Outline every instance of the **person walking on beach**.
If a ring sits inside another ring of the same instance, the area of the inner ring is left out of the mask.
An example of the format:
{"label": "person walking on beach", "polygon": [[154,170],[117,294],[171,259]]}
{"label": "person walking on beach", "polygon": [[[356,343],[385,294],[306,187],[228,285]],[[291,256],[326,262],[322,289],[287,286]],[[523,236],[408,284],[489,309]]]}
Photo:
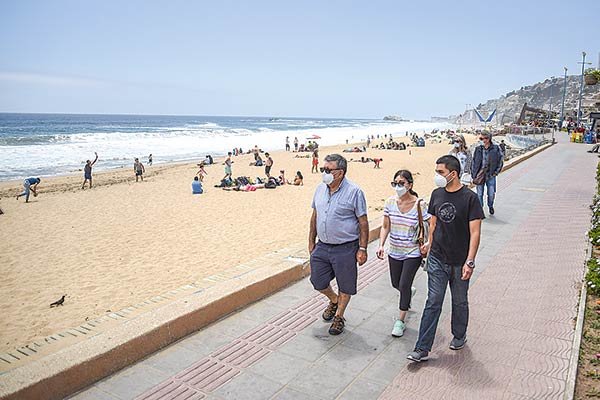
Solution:
{"label": "person walking on beach", "polygon": [[294,139],[294,146],[295,150],[293,151],[298,152],[298,139],[296,136]]}
{"label": "person walking on beach", "polygon": [[[323,183],[317,186],[312,203],[313,212],[310,223],[308,249],[310,256],[310,265],[311,271],[310,280],[314,288],[329,298],[329,304],[322,314],[324,321],[333,321],[329,329],[330,335],[337,335],[343,332],[345,324],[344,313],[352,295],[357,293],[357,265],[363,265],[367,260],[367,249],[369,230],[366,201],[362,189],[346,178],[347,168],[347,160],[339,154],[332,154],[325,157],[322,179]],[[338,294],[332,289],[330,283],[335,277],[338,287]]]}
{"label": "person walking on beach", "polygon": [[196,175],[199,179],[200,182],[203,182],[204,176],[208,175],[204,167],[205,166],[204,162],[200,162],[202,163],[197,164],[199,168],[198,173],[197,171]]}
{"label": "person walking on beach", "polygon": [[487,189],[487,203],[490,215],[494,215],[495,211],[494,206],[494,202],[496,190],[496,178],[502,169],[503,165],[503,156],[501,150],[498,145],[492,143],[492,135],[488,132],[484,132],[479,136],[480,144],[475,148],[471,170],[473,181],[477,186],[477,193],[482,208],[484,204],[484,189]]}
{"label": "person walking on beach", "polygon": [[135,158],[133,167],[136,179],[136,182],[138,182],[138,177],[143,183],[143,174],[145,171],[144,165],[140,162],[138,158]]}
{"label": "person walking on beach", "polygon": [[312,164],[311,173],[318,173],[319,158],[317,149],[316,148],[313,152],[312,157]]}
{"label": "person walking on beach", "polygon": [[286,151],[290,151],[290,141],[289,136],[286,136],[285,145]]}
{"label": "person walking on beach", "polygon": [[29,202],[30,192],[33,192],[35,198],[38,194],[37,191],[37,187],[41,181],[41,178],[37,177],[32,177],[25,179],[23,182],[24,191],[20,194],[16,196],[17,201],[20,197],[25,196],[25,202],[27,203]]}
{"label": "person walking on beach", "polygon": [[470,151],[466,145],[466,141],[463,135],[459,133],[456,137],[453,144],[453,148],[450,150],[449,154],[455,156],[459,160],[461,168],[461,176],[460,180],[462,184],[466,185],[470,184],[472,180],[471,176],[471,172],[472,156]]}
{"label": "person walking on beach", "polygon": [[224,163],[223,164],[225,165],[224,169],[225,175],[223,179],[228,179],[226,178],[232,179],[232,162],[231,158],[232,154],[231,152],[228,152],[228,156]]}
{"label": "person walking on beach", "polygon": [[85,187],[85,183],[89,181],[89,187],[91,190],[92,186],[92,168],[98,159],[98,155],[95,151],[95,158],[93,162],[89,160],[86,161],[86,165],[84,167],[84,181],[82,185],[82,189],[86,188]]}
{"label": "person walking on beach", "polygon": [[265,173],[268,179],[269,177],[270,179],[270,171],[273,165],[273,160],[270,155],[269,153],[265,153],[266,158],[265,167]]}
{"label": "person walking on beach", "polygon": [[405,319],[410,305],[412,294],[412,284],[416,273],[420,266],[423,257],[422,250],[425,250],[425,241],[427,237],[430,215],[427,211],[427,205],[425,201],[419,198],[417,193],[413,189],[413,176],[409,170],[400,170],[395,173],[391,184],[396,194],[387,199],[384,206],[383,224],[380,233],[380,245],[377,251],[377,257],[383,260],[385,252],[384,245],[389,234],[390,240],[388,259],[392,286],[400,292],[399,307],[400,311],[392,330],[392,336],[402,337],[405,329]]}
{"label": "person walking on beach", "polygon": [[467,341],[467,328],[469,316],[468,294],[469,282],[475,266],[475,261],[480,241],[481,221],[485,218],[482,207],[475,193],[460,183],[460,164],[457,158],[449,154],[437,159],[434,180],[437,187],[432,193],[427,213],[431,214],[429,237],[422,249],[423,254],[427,254],[428,292],[425,308],[422,315],[418,338],[413,352],[406,355],[409,360],[417,362],[426,361],[432,348],[446,290],[449,283],[452,298],[451,329],[453,337],[449,346],[453,350],[461,350]]}
{"label": "person walking on beach", "polygon": [[153,160],[153,155],[151,154],[149,154],[148,159],[148,165],[151,166],[152,166]]}

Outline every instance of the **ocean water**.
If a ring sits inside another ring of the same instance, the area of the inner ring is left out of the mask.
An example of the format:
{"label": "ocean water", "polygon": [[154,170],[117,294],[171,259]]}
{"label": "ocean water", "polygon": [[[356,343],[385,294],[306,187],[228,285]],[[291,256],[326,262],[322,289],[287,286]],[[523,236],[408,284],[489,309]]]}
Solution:
{"label": "ocean water", "polygon": [[161,163],[201,159],[206,155],[222,156],[235,147],[241,148],[245,151],[257,145],[264,150],[281,150],[285,148],[285,138],[289,135],[292,148],[294,137],[298,137],[299,143],[305,143],[313,135],[321,136],[320,145],[331,145],[365,140],[368,135],[389,134],[400,136],[408,132],[422,133],[447,127],[442,123],[419,122],[393,122],[378,120],[344,119],[178,116],[51,114],[18,114],[0,113],[0,181],[24,178],[30,176],[49,176],[73,173],[81,170],[86,159],[93,159],[95,150],[100,158],[94,167],[95,171],[131,166],[134,157],[138,157],[146,164],[148,154],[153,153],[154,163]]}

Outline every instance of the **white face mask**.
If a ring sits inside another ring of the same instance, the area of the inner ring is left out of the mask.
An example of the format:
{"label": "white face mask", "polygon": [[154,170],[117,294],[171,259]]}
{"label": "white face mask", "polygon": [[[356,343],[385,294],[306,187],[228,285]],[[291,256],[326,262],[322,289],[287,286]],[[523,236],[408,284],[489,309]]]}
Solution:
{"label": "white face mask", "polygon": [[457,142],[454,143],[454,148],[458,148],[457,149],[461,147],[461,144]]}
{"label": "white face mask", "polygon": [[395,188],[396,193],[398,197],[401,197],[408,192],[408,190],[405,186],[401,185],[397,185]]}
{"label": "white face mask", "polygon": [[481,140],[479,140],[478,143],[478,145],[483,146],[484,144],[485,143]]}
{"label": "white face mask", "polygon": [[333,174],[324,172],[322,175],[322,180],[325,184],[329,185],[334,181],[334,177]]}
{"label": "white face mask", "polygon": [[435,173],[434,180],[435,185],[441,188],[443,188],[447,186],[453,179],[453,178],[449,181],[443,176],[437,173]]}

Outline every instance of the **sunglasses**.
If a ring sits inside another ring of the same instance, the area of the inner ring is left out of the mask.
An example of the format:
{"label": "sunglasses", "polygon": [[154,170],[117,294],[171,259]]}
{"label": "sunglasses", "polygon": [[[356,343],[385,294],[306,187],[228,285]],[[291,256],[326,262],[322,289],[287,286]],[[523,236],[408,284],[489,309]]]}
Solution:
{"label": "sunglasses", "polygon": [[340,168],[331,169],[322,167],[320,167],[320,172],[331,173],[332,171],[341,170]]}
{"label": "sunglasses", "polygon": [[479,137],[479,140],[486,140],[490,138],[487,137]]}
{"label": "sunglasses", "polygon": [[403,181],[399,182],[392,181],[391,184],[392,187],[403,186],[407,183]]}

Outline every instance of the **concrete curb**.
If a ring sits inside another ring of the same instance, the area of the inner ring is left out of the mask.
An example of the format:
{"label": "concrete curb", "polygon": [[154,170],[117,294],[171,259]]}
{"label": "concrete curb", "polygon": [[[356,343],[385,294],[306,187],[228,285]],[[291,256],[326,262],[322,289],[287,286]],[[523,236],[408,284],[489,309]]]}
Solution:
{"label": "concrete curb", "polygon": [[[575,332],[572,346],[571,355],[563,400],[570,400],[574,399],[578,367],[579,356],[583,331],[583,327],[585,318],[585,312],[587,297],[587,286],[584,278],[580,294]],[[591,243],[588,246],[588,255],[592,256],[592,248]],[[584,270],[584,277],[587,272],[587,261]]]}
{"label": "concrete curb", "polygon": [[[141,314],[86,339],[1,374],[0,399],[62,399],[136,362],[168,345],[181,339],[196,331],[309,275],[308,260],[300,263],[294,257],[295,262],[283,259],[274,266],[266,266],[249,272],[242,277],[231,279],[206,289],[166,303],[160,307]],[[379,238],[380,226],[369,231],[369,243]]]}
{"label": "concrete curb", "polygon": [[528,159],[549,148],[553,146],[556,143],[549,143],[547,144],[539,147],[531,152],[515,158],[515,159],[507,161],[510,163],[504,165],[504,166],[500,172],[504,172]]}

